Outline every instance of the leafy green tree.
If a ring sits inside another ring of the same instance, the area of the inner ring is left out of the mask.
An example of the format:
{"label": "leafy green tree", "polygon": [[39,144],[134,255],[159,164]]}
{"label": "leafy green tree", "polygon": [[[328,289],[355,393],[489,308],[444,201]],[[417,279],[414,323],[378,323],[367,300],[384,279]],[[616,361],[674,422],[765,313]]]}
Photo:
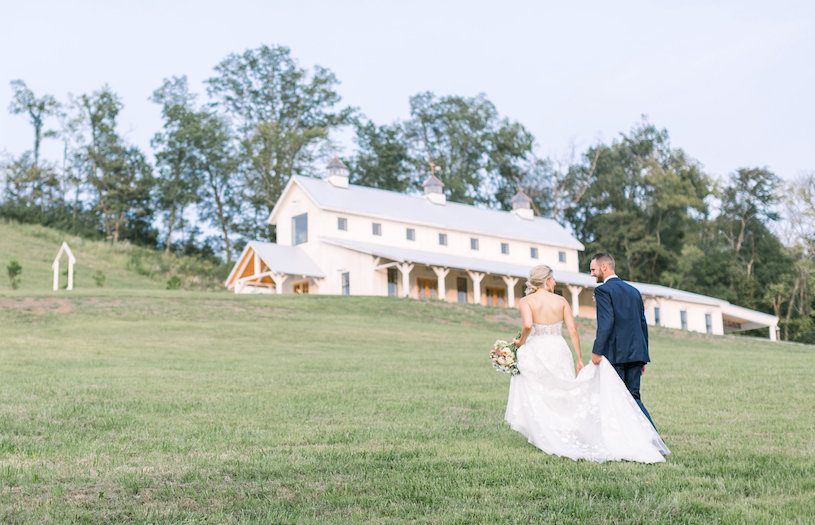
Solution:
{"label": "leafy green tree", "polygon": [[[236,175],[240,159],[234,148],[232,135],[226,120],[206,108],[202,108],[191,114],[188,128],[190,145],[196,153],[197,161],[197,173],[203,182],[199,189],[201,198],[198,204],[202,217],[220,230],[227,265],[231,265],[233,246],[230,241],[230,233],[239,229],[236,220],[248,213],[240,211],[242,206],[252,207],[242,200],[242,194],[239,190],[239,181]],[[261,224],[265,224],[266,216]]]}
{"label": "leafy green tree", "polygon": [[778,181],[773,174],[763,169],[741,169],[731,175],[718,191],[717,216],[699,220],[700,228],[691,231],[678,269],[670,283],[695,292],[722,298],[742,306],[768,312],[781,313],[784,303],[793,292],[795,276],[794,252],[785,246],[767,226],[778,216],[774,209],[778,198]]}
{"label": "leafy green tree", "polygon": [[[565,212],[566,218],[585,245],[584,264],[595,251],[608,251],[617,257],[619,273],[627,278],[648,282],[661,282],[663,275],[675,271],[688,234],[695,231],[708,209],[706,199],[710,192],[710,182],[697,163],[680,150],[671,148],[666,130],[660,130],[648,122],[643,122],[626,135],[608,145],[590,147],[584,156],[585,160],[592,159],[591,180],[577,203]],[[576,166],[572,172],[575,180],[585,180],[585,166]]]}
{"label": "leafy green tree", "polygon": [[751,271],[750,254],[745,252],[745,244],[752,228],[769,221],[774,221],[780,218],[774,207],[778,200],[776,191],[781,181],[777,176],[765,168],[741,168],[729,176],[729,183],[721,191],[719,196],[722,210],[719,216],[719,222],[722,231],[727,237],[733,254],[741,258],[745,258],[746,271],[749,277]]}
{"label": "leafy green tree", "polygon": [[766,288],[768,299],[772,304],[774,313],[781,318],[780,326],[783,340],[795,340],[812,344],[815,343],[815,173],[807,173],[783,185],[783,219],[782,226],[786,228],[786,238],[788,255],[792,262],[792,267],[785,278]]}
{"label": "leafy green tree", "polygon": [[533,158],[529,164],[521,184],[521,189],[532,199],[534,208],[540,216],[548,216],[561,224],[568,223],[567,215],[580,201],[592,182],[600,149],[596,149],[592,160],[585,156],[580,162],[556,162],[549,158]]}
{"label": "leafy green tree", "polygon": [[169,251],[174,226],[186,207],[194,203],[200,216],[221,230],[221,242],[228,265],[232,259],[232,247],[229,234],[234,230],[233,218],[240,216],[240,195],[236,190],[239,182],[235,175],[240,161],[233,145],[234,140],[226,121],[206,106],[196,107],[196,96],[189,92],[186,77],[177,77],[163,81],[163,85],[155,91],[152,100],[162,104],[162,114],[165,121],[164,130],[154,136],[153,145],[157,150],[156,156],[161,178],[156,188],[158,206],[165,211],[167,218],[167,235],[164,249]]}
{"label": "leafy green tree", "polygon": [[5,176],[5,190],[6,198],[18,207],[37,206],[42,214],[55,202],[59,200],[59,179],[54,167],[46,163],[34,164],[31,151],[27,151],[1,166]]}
{"label": "leafy green tree", "polygon": [[111,176],[104,179],[107,212],[111,215],[110,224],[112,224],[112,239],[115,244],[122,237],[153,245],[155,241],[155,232],[151,224],[153,215],[151,199],[151,191],[154,184],[151,165],[141,151],[134,146],[127,146],[120,152],[120,156],[115,159],[114,169]]}
{"label": "leafy green tree", "polygon": [[357,151],[354,157],[348,162],[351,183],[399,192],[404,192],[410,187],[412,172],[411,158],[407,146],[403,127],[397,124],[377,126],[373,121],[358,119],[354,122],[356,134],[355,141],[357,145]]}
{"label": "leafy green tree", "polygon": [[55,131],[45,129],[47,119],[56,115],[60,109],[60,105],[52,95],[36,96],[21,79],[10,82],[13,94],[8,109],[11,114],[24,114],[33,128],[34,137],[32,150],[9,162],[5,167],[7,186],[7,197],[19,205],[38,205],[42,214],[55,201],[62,200],[58,191],[59,181],[55,168],[48,163],[40,162],[40,149],[43,139],[55,136]]}
{"label": "leafy green tree", "polygon": [[533,137],[521,124],[500,117],[494,105],[482,94],[472,98],[457,96],[438,97],[428,91],[410,98],[411,118],[406,125],[407,135],[414,161],[414,183],[417,187],[423,180],[428,162],[439,167],[447,197],[454,201],[469,203],[479,203],[506,208],[510,207],[510,201],[525,175],[524,164],[531,152]]}
{"label": "leafy green tree", "polygon": [[23,80],[15,80],[10,83],[13,91],[12,100],[9,106],[9,112],[13,114],[26,114],[34,130],[33,163],[35,167],[39,165],[40,147],[43,138],[56,135],[54,131],[44,129],[46,118],[57,114],[60,106],[56,99],[49,94],[38,98],[27,86]]}
{"label": "leafy green tree", "polygon": [[84,109],[77,99],[69,96],[69,101],[57,115],[59,122],[59,130],[58,135],[62,143],[63,148],[60,183],[62,198],[61,206],[64,210],[68,204],[69,194],[73,191],[73,198],[70,203],[71,211],[71,224],[76,225],[81,208],[81,194],[85,180],[83,174],[83,147],[85,143],[85,137],[83,133]]}
{"label": "leafy green tree", "polygon": [[100,217],[103,230],[107,238],[118,241],[124,228],[128,229],[128,237],[144,242],[150,240],[151,233],[150,220],[152,213],[150,202],[150,193],[153,182],[152,169],[142,152],[135,147],[126,145],[116,131],[117,117],[123,106],[119,97],[107,86],[89,95],[85,94],[79,97],[79,105],[82,109],[83,125],[87,134],[87,143],[83,146],[81,157],[88,185],[92,188],[96,199],[94,207]]}
{"label": "leafy green tree", "polygon": [[777,259],[783,255],[782,245],[776,236],[767,228],[767,224],[778,219],[779,215],[775,210],[779,198],[776,192],[780,185],[780,178],[765,168],[742,168],[731,174],[728,180],[718,192],[720,212],[714,221],[717,235],[726,244],[721,248],[731,257],[733,270],[730,276],[730,287],[736,293],[740,305],[759,308],[764,289],[780,276],[785,265]]}
{"label": "leafy green tree", "polygon": [[154,91],[151,100],[162,105],[163,131],[156,133],[150,144],[156,152],[157,177],[156,192],[156,205],[165,217],[166,227],[165,252],[169,252],[175,225],[183,226],[184,210],[198,199],[198,189],[201,182],[198,152],[195,147],[195,136],[198,131],[193,106],[196,97],[189,92],[186,76],[165,79],[161,87]]}
{"label": "leafy green tree", "polygon": [[214,68],[217,75],[207,80],[209,95],[215,99],[218,108],[225,112],[236,126],[240,139],[241,173],[244,180],[241,186],[246,208],[237,226],[245,235],[271,237],[274,233],[266,228],[266,220],[279,197],[285,184],[292,175],[309,172],[322,147],[328,145],[329,131],[349,123],[353,112],[350,108],[337,109],[341,96],[335,91],[338,82],[334,74],[326,68],[315,66],[311,72],[300,67],[287,47],[264,45],[258,48],[247,50],[241,54],[231,54]]}

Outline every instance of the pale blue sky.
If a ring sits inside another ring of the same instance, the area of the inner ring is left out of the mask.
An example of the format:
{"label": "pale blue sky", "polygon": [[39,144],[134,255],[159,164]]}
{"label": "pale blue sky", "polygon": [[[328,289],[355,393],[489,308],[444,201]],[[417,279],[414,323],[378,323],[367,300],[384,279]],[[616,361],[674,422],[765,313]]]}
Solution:
{"label": "pale blue sky", "polygon": [[521,122],[538,138],[538,155],[567,159],[573,143],[579,153],[598,140],[609,141],[622,131],[628,131],[645,113],[653,124],[669,129],[673,143],[701,162],[709,174],[720,176],[742,166],[767,166],[786,179],[815,169],[815,2],[658,1],[344,1],[234,1],[0,0],[4,21],[0,43],[0,151],[16,155],[32,146],[31,129],[23,118],[6,113],[11,94],[8,81],[20,78],[39,95],[51,93],[63,101],[68,93],[88,93],[108,82],[125,102],[120,129],[127,138],[149,152],[149,139],[161,126],[158,107],[146,99],[165,77],[187,74],[194,89],[204,94],[202,82],[227,54],[266,44],[286,44],[304,68],[318,63],[336,72],[344,103],[356,106],[379,124],[408,118],[408,97],[421,91],[472,96],[483,91],[502,114]]}

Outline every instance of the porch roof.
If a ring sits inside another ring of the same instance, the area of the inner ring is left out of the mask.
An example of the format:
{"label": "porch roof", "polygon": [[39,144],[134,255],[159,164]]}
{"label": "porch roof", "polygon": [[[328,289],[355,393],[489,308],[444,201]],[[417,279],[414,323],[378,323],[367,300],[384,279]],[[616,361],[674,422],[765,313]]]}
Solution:
{"label": "porch roof", "polygon": [[248,244],[268,267],[278,273],[293,275],[298,275],[307,277],[324,278],[325,275],[321,268],[301,249],[295,246],[288,246],[265,242],[256,241],[252,241]]}
{"label": "porch roof", "polygon": [[237,261],[226,281],[226,286],[231,286],[239,273],[246,265],[241,263],[250,252],[254,252],[269,269],[276,273],[315,278],[324,278],[325,274],[321,269],[304,251],[297,247],[258,241],[249,241]]}
{"label": "porch roof", "polygon": [[[372,244],[333,238],[321,238],[323,242],[356,251],[401,262],[406,262],[424,264],[430,266],[437,266],[524,278],[528,276],[531,266],[521,265],[445,254],[441,253]],[[593,278],[586,274],[554,270],[555,280],[562,283],[589,287],[593,287],[595,283]]]}

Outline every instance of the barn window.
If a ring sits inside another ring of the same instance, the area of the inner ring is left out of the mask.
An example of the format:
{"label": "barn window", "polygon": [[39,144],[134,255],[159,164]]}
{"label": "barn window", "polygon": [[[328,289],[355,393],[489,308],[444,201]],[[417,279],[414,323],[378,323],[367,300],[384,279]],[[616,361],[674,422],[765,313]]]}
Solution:
{"label": "barn window", "polygon": [[307,233],[308,227],[308,220],[307,213],[306,213],[292,217],[292,244],[296,245],[308,242],[308,237]]}

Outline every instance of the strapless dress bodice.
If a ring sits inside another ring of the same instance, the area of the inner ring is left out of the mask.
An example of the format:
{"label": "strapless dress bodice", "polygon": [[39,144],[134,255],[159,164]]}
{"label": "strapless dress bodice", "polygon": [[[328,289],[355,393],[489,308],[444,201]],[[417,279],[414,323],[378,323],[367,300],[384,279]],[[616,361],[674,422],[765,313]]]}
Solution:
{"label": "strapless dress bodice", "polygon": [[561,336],[561,330],[562,322],[551,324],[533,324],[530,334],[530,336]]}

